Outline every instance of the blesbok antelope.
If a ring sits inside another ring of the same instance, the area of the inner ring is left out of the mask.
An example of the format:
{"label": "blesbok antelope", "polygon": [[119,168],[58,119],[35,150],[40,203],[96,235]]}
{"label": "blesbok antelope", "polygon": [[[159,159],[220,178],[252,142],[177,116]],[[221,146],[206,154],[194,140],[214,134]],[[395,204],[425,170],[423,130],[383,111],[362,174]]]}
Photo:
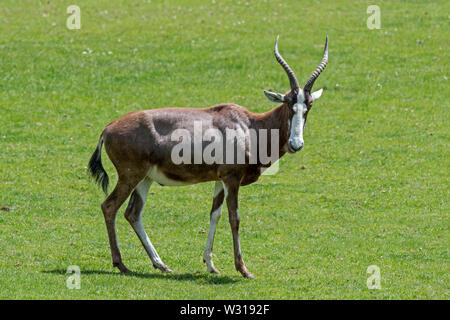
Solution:
{"label": "blesbok antelope", "polygon": [[[242,258],[239,237],[238,191],[240,187],[255,182],[269,164],[263,162],[258,154],[252,163],[247,160],[254,156],[248,149],[248,145],[236,143],[237,152],[243,152],[246,162],[238,163],[235,156],[231,162],[186,161],[178,164],[173,158],[173,150],[178,141],[172,137],[176,131],[183,130],[195,138],[194,123],[200,123],[204,129],[213,129],[221,133],[231,129],[240,130],[246,134],[250,131],[272,130],[277,133],[276,138],[269,136],[265,142],[269,151],[273,146],[272,142],[276,142],[278,150],[270,150],[277,153],[277,159],[287,153],[294,153],[301,150],[304,144],[303,137],[307,116],[313,104],[322,94],[322,90],[311,92],[314,83],[327,64],[328,58],[328,36],[326,40],[322,62],[312,74],[303,89],[300,88],[295,74],[279,53],[277,36],[274,51],[276,59],[286,72],[290,82],[290,90],[285,94],[264,91],[267,98],[272,101],[281,104],[269,111],[261,114],[252,113],[240,105],[227,103],[201,109],[175,108],[165,108],[132,112],[108,124],[101,134],[97,147],[90,160],[88,169],[107,195],[109,179],[101,163],[101,149],[103,143],[107,154],[117,170],[118,180],[116,187],[101,205],[106,224],[113,263],[121,272],[129,272],[122,261],[115,229],[115,222],[118,209],[131,194],[130,200],[124,215],[135,231],[151,260],[154,267],[164,272],[172,271],[162,261],[146,233],[142,221],[142,212],[150,186],[154,182],[166,186],[178,186],[210,181],[215,181],[208,236],[203,256],[208,272],[219,273],[212,262],[212,252],[216,226],[221,216],[222,202],[226,199],[233,239],[235,267],[244,277],[253,278],[252,274],[248,271]],[[190,138],[188,142],[189,151],[183,155],[193,160],[206,147],[202,141],[199,151]],[[257,135],[257,140],[261,140],[262,135]]]}

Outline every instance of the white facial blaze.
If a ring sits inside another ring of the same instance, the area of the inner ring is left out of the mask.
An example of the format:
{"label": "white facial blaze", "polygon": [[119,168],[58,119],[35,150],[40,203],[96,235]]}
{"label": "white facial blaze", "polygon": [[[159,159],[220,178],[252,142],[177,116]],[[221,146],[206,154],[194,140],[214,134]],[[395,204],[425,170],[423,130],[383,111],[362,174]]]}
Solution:
{"label": "white facial blaze", "polygon": [[292,118],[291,123],[291,127],[289,141],[290,147],[295,151],[299,149],[303,146],[303,114],[300,112],[296,112]]}
{"label": "white facial blaze", "polygon": [[290,131],[289,144],[292,150],[293,151],[297,151],[303,146],[304,142],[303,138],[304,118],[304,114],[307,109],[304,103],[304,94],[301,89],[297,97],[297,103],[292,107],[295,113],[293,117],[292,116]]}
{"label": "white facial blaze", "polygon": [[[303,133],[305,125],[305,116],[308,109],[305,103],[305,94],[303,90],[299,88],[299,92],[297,96],[297,103],[293,107],[294,115],[289,121],[290,134],[288,142],[288,147],[290,152],[294,152],[298,151],[303,147],[304,143],[303,137]],[[268,99],[274,102],[286,102],[286,96],[278,93],[274,93],[269,91],[263,91]],[[312,102],[318,99],[322,96],[323,89],[311,93]]]}

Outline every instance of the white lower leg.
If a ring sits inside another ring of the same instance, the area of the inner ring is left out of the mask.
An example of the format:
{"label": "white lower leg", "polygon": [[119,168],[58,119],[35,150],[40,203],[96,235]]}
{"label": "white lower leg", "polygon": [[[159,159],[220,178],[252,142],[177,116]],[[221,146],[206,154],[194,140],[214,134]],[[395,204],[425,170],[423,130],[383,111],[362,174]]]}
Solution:
{"label": "white lower leg", "polygon": [[171,271],[167,267],[162,261],[153,245],[152,244],[148,236],[145,231],[142,220],[142,212],[147,196],[150,186],[152,182],[148,179],[144,179],[137,187],[136,190],[143,202],[142,208],[136,221],[132,222],[132,226],[139,238],[151,260],[153,265],[157,268],[164,271]]}
{"label": "white lower leg", "polygon": [[[218,273],[218,272],[213,263],[212,258],[212,251],[215,234],[217,225],[220,219],[222,212],[222,202],[211,214],[208,236],[203,256],[204,262],[207,264],[207,272]],[[224,188],[222,181],[216,181],[215,188],[213,196],[214,200],[213,205],[219,194]]]}
{"label": "white lower leg", "polygon": [[142,221],[142,220],[141,216],[137,221],[133,223],[133,227],[142,243],[152,262],[155,267],[160,268],[160,269],[165,267],[165,265],[162,261],[147,235],[144,229]]}
{"label": "white lower leg", "polygon": [[215,210],[211,215],[210,225],[208,235],[207,242],[205,248],[203,257],[205,262],[207,266],[207,271],[210,272],[217,272],[216,268],[214,266],[212,259],[212,251],[215,234],[216,228],[222,212],[222,205],[220,205],[220,207]]}

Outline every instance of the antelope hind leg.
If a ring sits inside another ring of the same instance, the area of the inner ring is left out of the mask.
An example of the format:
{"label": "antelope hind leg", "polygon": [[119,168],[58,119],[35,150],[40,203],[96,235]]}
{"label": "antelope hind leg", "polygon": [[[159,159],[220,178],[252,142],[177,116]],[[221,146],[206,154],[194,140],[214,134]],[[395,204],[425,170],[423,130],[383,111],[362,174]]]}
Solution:
{"label": "antelope hind leg", "polygon": [[222,181],[216,181],[215,188],[213,198],[213,202],[211,211],[210,216],[210,223],[207,241],[206,244],[203,256],[203,259],[207,266],[207,272],[218,274],[219,272],[215,267],[212,260],[212,251],[216,228],[221,216],[222,211],[222,207],[224,199],[224,190]]}
{"label": "antelope hind leg", "polygon": [[133,192],[130,198],[129,203],[125,212],[125,217],[132,227],[140,240],[143,246],[151,260],[154,267],[164,272],[171,272],[168,266],[163,263],[157,252],[146,233],[143,225],[142,218],[142,214],[148,192],[152,182],[149,178],[145,178],[145,179],[141,181]]}

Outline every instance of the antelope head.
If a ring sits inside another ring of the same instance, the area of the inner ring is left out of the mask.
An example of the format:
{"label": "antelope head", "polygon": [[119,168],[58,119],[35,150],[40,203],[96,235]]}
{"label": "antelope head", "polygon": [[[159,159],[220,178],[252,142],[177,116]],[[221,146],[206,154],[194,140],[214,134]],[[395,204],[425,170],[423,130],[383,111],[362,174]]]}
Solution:
{"label": "antelope head", "polygon": [[273,102],[282,103],[288,106],[291,111],[291,115],[289,121],[289,137],[287,145],[287,152],[294,153],[301,150],[304,146],[303,133],[305,129],[306,121],[308,113],[311,109],[314,101],[320,98],[323,91],[323,89],[313,92],[311,92],[314,83],[326,66],[328,61],[328,36],[326,39],[324,52],[322,61],[320,64],[312,74],[303,88],[300,88],[296,77],[294,73],[287,63],[278,52],[278,35],[277,37],[274,50],[276,59],[285,71],[289,79],[291,90],[285,94],[276,93],[268,91],[263,91],[267,98]]}

